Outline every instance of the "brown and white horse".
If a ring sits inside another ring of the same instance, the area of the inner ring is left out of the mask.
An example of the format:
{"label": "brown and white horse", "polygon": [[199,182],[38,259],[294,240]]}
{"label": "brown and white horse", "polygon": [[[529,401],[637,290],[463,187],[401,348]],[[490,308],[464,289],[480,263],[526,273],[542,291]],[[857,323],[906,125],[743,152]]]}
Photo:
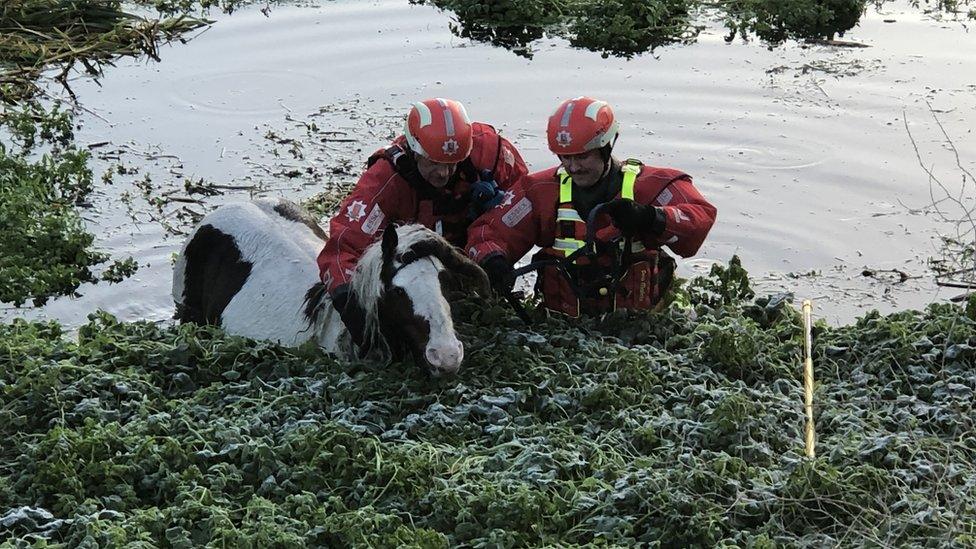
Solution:
{"label": "brown and white horse", "polygon": [[[356,352],[320,278],[316,258],[328,236],[304,210],[287,200],[261,199],[256,201],[224,205],[205,216],[188,238],[174,266],[173,294],[176,305],[176,318],[182,322],[220,325],[229,333],[296,346],[312,339],[329,352],[351,356]],[[351,276],[351,290],[366,312],[367,337],[389,358],[399,361],[408,351],[417,363],[436,375],[455,372],[463,360],[463,346],[456,335],[445,291],[455,273],[474,281],[479,292],[487,292],[488,284],[484,272],[437,234],[418,224],[385,229],[382,240],[371,245],[364,253]]]}

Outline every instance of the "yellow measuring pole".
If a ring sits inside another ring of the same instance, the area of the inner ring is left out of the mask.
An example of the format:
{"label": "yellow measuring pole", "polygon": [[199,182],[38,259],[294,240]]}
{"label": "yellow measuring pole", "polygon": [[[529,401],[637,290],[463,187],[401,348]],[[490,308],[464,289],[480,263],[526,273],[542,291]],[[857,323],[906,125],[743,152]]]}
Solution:
{"label": "yellow measuring pole", "polygon": [[812,351],[812,300],[804,300],[802,307],[805,332],[804,386],[805,394],[805,410],[806,418],[805,433],[806,455],[811,458],[815,457],[815,431],[813,413],[813,393],[814,385]]}

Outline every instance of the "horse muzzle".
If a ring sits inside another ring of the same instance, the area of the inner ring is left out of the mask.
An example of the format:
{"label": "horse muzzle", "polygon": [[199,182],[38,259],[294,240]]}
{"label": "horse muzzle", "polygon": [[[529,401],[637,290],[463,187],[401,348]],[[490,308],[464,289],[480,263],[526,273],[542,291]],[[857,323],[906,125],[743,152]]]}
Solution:
{"label": "horse muzzle", "polygon": [[459,369],[464,356],[463,344],[455,338],[452,338],[447,340],[436,343],[432,341],[428,343],[425,352],[425,358],[430,368],[431,374],[435,377],[447,374],[454,374]]}

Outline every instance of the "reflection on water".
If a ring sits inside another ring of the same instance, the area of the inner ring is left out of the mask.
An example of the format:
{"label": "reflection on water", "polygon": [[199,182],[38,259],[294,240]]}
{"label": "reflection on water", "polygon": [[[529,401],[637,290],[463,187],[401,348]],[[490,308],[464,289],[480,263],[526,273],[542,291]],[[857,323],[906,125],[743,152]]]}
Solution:
{"label": "reflection on water", "polygon": [[702,28],[698,21],[706,16],[722,22],[727,30],[725,40],[731,42],[738,37],[756,37],[771,44],[778,44],[790,39],[831,39],[856,25],[866,6],[868,0],[784,0],[761,3],[736,2],[716,3],[699,0],[657,0],[653,2],[615,2],[610,0],[570,3],[551,0],[411,0],[420,3],[429,3],[450,11],[457,22],[450,27],[456,35],[504,47],[524,57],[532,57],[532,43],[547,34],[563,37],[573,45],[608,55],[633,56],[668,44],[693,42]]}
{"label": "reflection on water", "polygon": [[[256,9],[234,13],[188,44],[164,49],[160,65],[131,61],[109,70],[99,85],[83,79],[72,83],[81,103],[94,114],[82,114],[81,144],[111,140],[118,156],[104,154],[95,174],[121,160],[139,172],[128,180],[150,177],[151,186],[181,188],[189,177],[247,188],[180,205],[201,211],[223,201],[265,193],[300,199],[352,181],[364,158],[399,128],[401,112],[417,97],[446,96],[465,101],[473,118],[494,124],[517,145],[532,168],[542,169],[555,163],[544,144],[545,118],[561,99],[585,93],[611,101],[623,125],[617,154],[687,171],[719,210],[718,222],[698,257],[682,265],[685,276],[738,253],[765,290],[788,289],[818,299],[819,311],[833,321],[848,320],[866,308],[915,307],[959,292],[938,293],[928,278],[897,285],[859,277],[864,266],[922,274],[941,227],[923,208],[932,201],[928,179],[918,164],[904,125],[909,125],[927,164],[954,183],[954,163],[928,105],[934,108],[965,162],[976,160],[976,138],[967,119],[976,106],[974,37],[958,26],[926,20],[913,11],[870,12],[845,38],[871,45],[863,49],[787,45],[771,50],[758,43],[725,43],[723,28],[705,29],[695,45],[674,46],[626,61],[568,47],[560,38],[537,41],[532,59],[457,37],[449,29],[451,18],[433,8],[385,0],[376,2],[335,2],[316,8],[278,8],[267,17]],[[98,306],[127,319],[166,319],[171,313],[170,258],[181,244],[146,213],[129,214],[135,191],[122,180],[99,187],[89,219],[104,248],[119,255],[132,254],[143,265],[134,278],[116,286],[82,287],[82,299],[58,298],[42,310],[3,311],[3,316],[55,317],[75,326]]]}

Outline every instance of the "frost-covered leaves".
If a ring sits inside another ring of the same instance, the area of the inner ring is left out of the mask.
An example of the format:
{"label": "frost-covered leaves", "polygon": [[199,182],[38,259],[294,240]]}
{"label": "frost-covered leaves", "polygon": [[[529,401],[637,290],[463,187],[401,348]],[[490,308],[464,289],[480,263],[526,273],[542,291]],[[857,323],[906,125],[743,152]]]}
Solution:
{"label": "frost-covered leaves", "polygon": [[0,328],[0,535],[62,543],[263,546],[498,546],[606,544],[717,545],[862,545],[973,544],[976,533],[976,435],[974,409],[976,328],[960,307],[942,306],[884,317],[870,315],[848,328],[816,327],[818,459],[801,458],[803,416],[799,361],[803,332],[785,296],[753,300],[729,289],[745,282],[729,273],[730,266],[692,284],[692,308],[573,321],[542,317],[528,330],[503,305],[464,301],[455,304],[468,359],[458,377],[433,381],[411,366],[336,362],[313,349],[292,350],[223,335],[211,328],[122,324],[105,315],[94,317],[73,344],[52,324],[17,323]]}

